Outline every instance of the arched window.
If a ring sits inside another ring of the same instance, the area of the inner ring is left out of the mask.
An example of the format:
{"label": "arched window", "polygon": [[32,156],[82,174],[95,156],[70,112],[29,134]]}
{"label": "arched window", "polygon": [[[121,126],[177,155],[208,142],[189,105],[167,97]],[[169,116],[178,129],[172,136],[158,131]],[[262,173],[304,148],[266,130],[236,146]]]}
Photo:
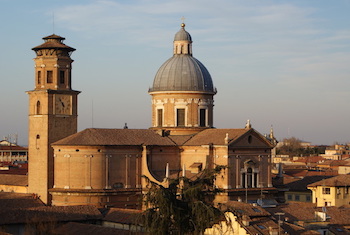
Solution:
{"label": "arched window", "polygon": [[251,167],[250,166],[247,170],[247,176],[246,174],[247,178],[246,180],[247,182],[247,188],[252,188],[253,186],[253,179],[252,175],[253,171]]}
{"label": "arched window", "polygon": [[242,169],[241,174],[241,179],[242,187],[245,188],[257,188],[259,184],[258,179],[259,181],[258,174],[259,172],[257,168],[255,168],[255,163],[251,160],[247,160],[245,163],[246,166]]}
{"label": "arched window", "polygon": [[39,115],[41,114],[41,108],[40,101],[37,101],[36,106],[36,114]]}

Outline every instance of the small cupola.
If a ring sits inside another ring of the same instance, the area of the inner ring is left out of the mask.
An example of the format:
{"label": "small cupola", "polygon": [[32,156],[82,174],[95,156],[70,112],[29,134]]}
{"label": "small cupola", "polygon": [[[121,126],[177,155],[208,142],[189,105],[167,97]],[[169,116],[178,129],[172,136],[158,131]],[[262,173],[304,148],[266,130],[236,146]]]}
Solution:
{"label": "small cupola", "polygon": [[183,22],[181,25],[181,29],[175,34],[174,41],[174,55],[186,54],[191,55],[192,55],[192,40],[191,36],[185,29],[185,25]]}

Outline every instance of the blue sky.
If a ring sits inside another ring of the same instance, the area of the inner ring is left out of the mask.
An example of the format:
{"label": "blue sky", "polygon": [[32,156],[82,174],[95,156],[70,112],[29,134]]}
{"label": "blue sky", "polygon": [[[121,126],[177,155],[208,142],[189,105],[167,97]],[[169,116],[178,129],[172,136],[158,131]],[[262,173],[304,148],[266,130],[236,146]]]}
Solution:
{"label": "blue sky", "polygon": [[151,124],[151,98],[147,92],[159,67],[172,55],[172,44],[175,33],[180,29],[181,17],[185,17],[186,29],[193,38],[193,55],[205,65],[211,74],[218,92],[215,97],[214,124],[217,128],[243,128],[247,119],[251,119],[252,127],[263,134],[268,133],[272,124],[277,138],[295,137],[317,144],[345,143],[350,141],[349,109],[350,93],[350,1],[308,0],[293,1],[273,0],[196,0],[169,1],[163,0],[100,1],[94,0],[56,1],[0,0],[1,57],[0,76],[1,80],[0,91],[0,138],[16,132],[19,136],[19,144],[27,145],[28,122],[28,98],[25,92],[34,88],[34,52],[30,49],[42,43],[42,37],[55,33],[66,38],[65,43],[77,49],[73,54],[73,88],[82,92],[79,96],[79,131],[89,127],[122,128],[127,121],[129,128],[148,128]]}

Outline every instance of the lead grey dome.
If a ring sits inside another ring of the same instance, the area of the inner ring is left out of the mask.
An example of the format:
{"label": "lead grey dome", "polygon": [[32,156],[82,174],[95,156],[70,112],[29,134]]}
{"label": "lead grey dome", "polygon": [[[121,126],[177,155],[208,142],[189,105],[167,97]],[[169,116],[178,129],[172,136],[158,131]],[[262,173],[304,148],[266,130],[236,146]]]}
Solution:
{"label": "lead grey dome", "polygon": [[149,92],[167,91],[190,91],[210,93],[217,93],[213,85],[212,79],[210,74],[204,65],[198,60],[192,56],[192,41],[191,36],[184,28],[186,24],[182,24],[180,30],[175,34],[174,43],[174,55],[163,64],[159,69],[153,81],[153,86],[149,90]]}
{"label": "lead grey dome", "polygon": [[192,91],[211,92],[215,92],[211,76],[205,66],[199,61],[195,58],[189,55],[175,55],[166,61],[159,69],[154,79],[153,86],[150,90],[151,92],[158,91]]}

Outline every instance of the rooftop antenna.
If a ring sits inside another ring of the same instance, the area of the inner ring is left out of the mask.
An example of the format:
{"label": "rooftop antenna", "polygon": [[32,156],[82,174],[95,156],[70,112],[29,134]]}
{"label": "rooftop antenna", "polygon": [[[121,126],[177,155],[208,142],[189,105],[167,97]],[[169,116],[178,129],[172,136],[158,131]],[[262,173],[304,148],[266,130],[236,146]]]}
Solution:
{"label": "rooftop antenna", "polygon": [[94,114],[93,103],[93,99],[91,104],[92,106],[91,116],[91,120],[92,124],[91,122],[92,129],[94,126]]}
{"label": "rooftop antenna", "polygon": [[53,30],[53,34],[55,34],[55,22],[54,11],[52,14],[52,24]]}

